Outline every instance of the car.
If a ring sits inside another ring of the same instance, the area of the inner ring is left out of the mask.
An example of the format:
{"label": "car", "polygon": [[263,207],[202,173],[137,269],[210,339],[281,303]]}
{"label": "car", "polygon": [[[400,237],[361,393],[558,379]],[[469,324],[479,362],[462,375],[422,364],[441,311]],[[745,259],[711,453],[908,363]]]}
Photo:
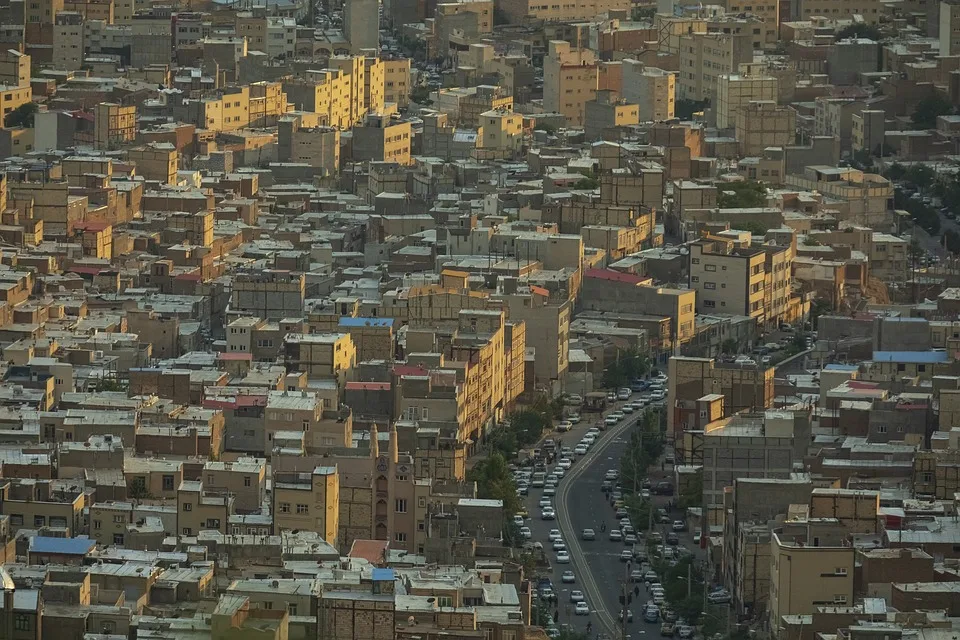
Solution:
{"label": "car", "polygon": [[664,637],[673,637],[674,635],[675,627],[673,623],[664,621],[661,625],[660,630],[660,635]]}
{"label": "car", "polygon": [[576,578],[574,573],[571,569],[566,571],[564,571],[561,577],[561,581],[568,584],[576,582]]}
{"label": "car", "polygon": [[553,601],[556,599],[556,595],[551,586],[545,586],[540,589],[540,596],[542,600],[549,601]]}
{"label": "car", "polygon": [[611,498],[614,500],[622,500],[623,498],[623,492],[620,490],[615,490],[612,494]]}
{"label": "car", "polygon": [[582,591],[578,590],[573,590],[570,594],[570,600],[572,603],[585,602],[585,597]]}
{"label": "car", "polygon": [[561,636],[561,632],[558,628],[554,627],[548,627],[545,631],[546,635],[553,640],[558,640]]}
{"label": "car", "polygon": [[619,558],[621,562],[628,562],[632,560],[632,553],[628,550],[624,549],[620,554]]}
{"label": "car", "polygon": [[630,574],[629,578],[631,582],[643,582],[643,572],[638,569],[634,569]]}
{"label": "car", "polygon": [[693,637],[694,633],[694,627],[687,625],[680,625],[677,630],[678,637],[684,640],[687,640]]}
{"label": "car", "polygon": [[551,507],[552,505],[552,500],[548,497],[541,497],[540,501],[539,501],[538,505],[541,509],[545,507]]}
{"label": "car", "polygon": [[655,623],[659,621],[660,611],[658,607],[654,605],[647,605],[644,610],[643,617],[645,621],[651,623]]}
{"label": "car", "polygon": [[583,397],[578,394],[570,394],[565,396],[563,401],[565,405],[572,406],[581,406],[583,403]]}
{"label": "car", "polygon": [[611,468],[606,471],[604,477],[605,480],[615,481],[619,479],[619,470]]}
{"label": "car", "polygon": [[532,530],[528,527],[524,526],[519,530],[521,537],[528,540],[532,538]]}
{"label": "car", "polygon": [[570,458],[572,455],[572,448],[570,447],[562,447],[559,455],[560,459],[566,458]]}
{"label": "car", "polygon": [[556,492],[556,486],[549,485],[544,488],[543,493],[544,496],[555,496]]}
{"label": "car", "polygon": [[556,520],[556,515],[555,510],[551,507],[544,507],[541,511],[541,520]]}
{"label": "car", "polygon": [[693,536],[693,540],[695,544],[699,545],[701,541],[702,533],[700,529],[696,529]]}
{"label": "car", "polygon": [[651,542],[657,543],[661,543],[663,539],[662,534],[658,531],[651,531],[648,536]]}
{"label": "car", "polygon": [[605,493],[611,492],[613,489],[613,483],[608,480],[604,480],[601,485],[601,491]]}
{"label": "car", "polygon": [[723,604],[731,602],[731,596],[729,592],[724,589],[720,589],[708,594],[707,597],[708,602],[712,604]]}
{"label": "car", "polygon": [[645,499],[649,499],[651,495],[651,494],[649,489],[643,488],[645,489],[641,489],[641,497]]}
{"label": "car", "polygon": [[548,535],[548,540],[551,542],[562,539],[562,535],[559,529],[551,529]]}
{"label": "car", "polygon": [[591,433],[586,433],[581,440],[581,444],[586,444],[587,446],[591,446],[596,442],[597,436]]}
{"label": "car", "polygon": [[618,419],[612,416],[609,416],[604,419],[604,425],[607,426],[614,426],[618,423]]}
{"label": "car", "polygon": [[623,507],[619,507],[616,511],[616,517],[619,518],[627,517],[629,515],[628,514],[627,510]]}
{"label": "car", "polygon": [[572,460],[565,457],[558,461],[557,466],[564,470],[569,470],[572,466]]}
{"label": "car", "polygon": [[[772,364],[772,360],[771,356],[767,355],[763,355],[761,358],[761,364],[766,365]],[[808,346],[810,346],[809,343]]]}
{"label": "car", "polygon": [[569,415],[567,419],[570,423],[575,425],[580,423],[582,419],[580,413],[573,413]]}
{"label": "car", "polygon": [[662,390],[656,390],[651,392],[650,397],[651,401],[654,402],[661,401],[665,399],[666,395],[665,391],[661,389]]}
{"label": "car", "polygon": [[591,541],[595,540],[596,536],[595,532],[592,528],[587,528],[582,531],[582,539],[586,541]]}
{"label": "car", "polygon": [[624,418],[624,414],[620,411],[616,411],[610,414],[609,413],[609,417],[615,417],[618,421],[623,419]]}
{"label": "car", "polygon": [[637,544],[638,541],[636,536],[633,534],[628,534],[624,536],[624,543],[628,545],[632,545]]}
{"label": "car", "polygon": [[667,535],[666,541],[668,545],[675,546],[679,545],[679,536],[675,533],[672,532]]}
{"label": "car", "polygon": [[625,613],[622,609],[618,614],[617,621],[623,621],[626,615],[626,623],[633,623],[633,614],[631,610],[626,610]]}
{"label": "car", "polygon": [[570,563],[570,557],[569,553],[565,550],[557,552],[556,557],[556,562],[560,564],[566,564]]}
{"label": "car", "polygon": [[513,517],[513,521],[515,525],[523,527],[525,521],[523,517],[518,515],[514,515]]}
{"label": "car", "polygon": [[673,609],[669,608],[665,608],[660,612],[664,620],[672,623],[678,621],[678,615]]}
{"label": "car", "polygon": [[610,402],[614,402],[618,399],[616,393],[612,392],[608,392],[607,395],[607,401]]}
{"label": "car", "polygon": [[574,449],[574,453],[577,455],[584,455],[586,454],[588,450],[587,446],[582,444],[578,444]]}
{"label": "car", "polygon": [[569,432],[572,428],[573,424],[569,421],[562,421],[556,424],[556,432]]}
{"label": "car", "polygon": [[622,533],[619,529],[611,529],[609,532],[608,537],[610,541],[621,542],[623,538]]}
{"label": "car", "polygon": [[662,593],[658,593],[653,595],[652,600],[655,605],[663,605],[665,602],[665,598]]}
{"label": "car", "polygon": [[622,407],[622,410],[624,414],[630,414],[634,413],[635,409],[632,405],[633,404],[627,404]]}
{"label": "car", "polygon": [[617,399],[620,401],[625,401],[630,399],[632,392],[629,388],[620,389],[617,393]]}
{"label": "car", "polygon": [[525,496],[529,494],[529,489],[528,485],[524,484],[518,484],[516,491],[518,496]]}
{"label": "car", "polygon": [[575,615],[581,616],[582,615],[589,615],[590,611],[588,606],[586,602],[578,602],[575,606]]}
{"label": "car", "polygon": [[672,524],[672,530],[675,532],[682,532],[686,530],[686,523],[682,520],[674,520]]}
{"label": "car", "polygon": [[644,576],[645,580],[652,583],[656,581],[658,577],[656,572],[652,570],[648,570]]}

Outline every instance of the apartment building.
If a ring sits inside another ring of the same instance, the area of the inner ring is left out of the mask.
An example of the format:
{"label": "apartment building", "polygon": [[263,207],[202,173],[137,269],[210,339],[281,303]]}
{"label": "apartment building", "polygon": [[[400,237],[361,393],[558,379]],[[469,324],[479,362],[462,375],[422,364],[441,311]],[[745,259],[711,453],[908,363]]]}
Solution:
{"label": "apartment building", "polygon": [[261,510],[266,496],[266,459],[242,457],[234,461],[208,461],[204,464],[201,476],[206,491],[212,494],[231,495],[234,499],[234,508],[236,513],[249,513]]}
{"label": "apartment building", "polygon": [[841,223],[850,223],[875,228],[889,228],[892,223],[891,218],[893,207],[893,184],[888,180],[879,174],[867,173],[853,168],[813,165],[805,168],[802,174],[788,174],[784,182],[787,187],[819,192],[823,195],[843,203],[837,215]]}
{"label": "apartment building", "polygon": [[675,108],[676,74],[656,67],[648,67],[644,63],[631,59],[624,59],[622,63],[622,96],[626,102],[638,105],[638,122],[662,121],[674,118]]}
{"label": "apartment building", "polygon": [[341,131],[334,127],[320,125],[321,115],[305,112],[294,112],[289,115],[281,118],[278,123],[278,159],[282,162],[304,163],[318,170],[320,176],[334,176],[339,172],[340,164]]}
{"label": "apartment building", "polygon": [[784,638],[783,616],[813,614],[820,606],[844,606],[853,602],[855,548],[845,540],[845,531],[835,519],[807,519],[805,514],[806,506],[802,505],[793,512],[799,512],[796,517],[785,522],[782,527],[774,529],[771,535],[771,557],[769,611],[770,630],[775,638]]}
{"label": "apartment building", "polygon": [[580,126],[584,124],[586,102],[594,99],[599,81],[599,64],[592,50],[572,47],[569,42],[553,40],[548,43],[548,52],[544,59],[544,110],[549,113],[561,113],[570,126]]}
{"label": "apartment building", "polygon": [[886,126],[885,119],[886,115],[883,110],[865,109],[851,115],[851,147],[854,152],[865,150],[871,153],[881,152],[884,143]]}
{"label": "apartment building", "polygon": [[519,157],[523,146],[522,115],[504,108],[486,111],[480,114],[479,123],[482,130],[482,148],[498,151],[498,157],[513,159]]}
{"label": "apartment building", "polygon": [[405,165],[411,164],[412,125],[410,121],[402,119],[397,114],[379,113],[367,113],[362,125],[352,128],[353,150],[353,160],[360,161],[390,162]]}
{"label": "apartment building", "polygon": [[9,517],[11,533],[15,533],[21,529],[43,529],[48,528],[62,533],[63,537],[72,537],[80,534],[84,531],[83,512],[86,506],[86,496],[82,489],[77,487],[75,482],[51,480],[9,479],[0,488],[0,507],[1,515]]}
{"label": "apartment building", "polygon": [[233,497],[228,495],[207,495],[201,481],[182,481],[177,489],[177,531],[179,535],[192,536],[202,531],[217,531],[222,534],[227,533],[229,518],[233,511]]}
{"label": "apartment building", "polygon": [[726,5],[728,13],[736,15],[743,14],[756,17],[762,20],[759,37],[755,33],[757,48],[769,48],[776,44],[780,38],[778,30],[780,23],[780,3],[775,1],[757,2],[750,0],[727,0]]}
{"label": "apartment building", "polygon": [[[233,313],[252,316],[270,320],[276,320],[302,316],[305,293],[305,279],[303,273],[295,273],[285,270],[266,269],[258,272],[243,272],[236,274],[233,284],[230,306]],[[212,236],[212,225],[209,232]]]}
{"label": "apartment building", "polygon": [[613,12],[620,12],[630,15],[630,3],[624,0],[587,0],[583,2],[576,2],[566,1],[559,4],[553,4],[539,0],[508,0],[498,4],[498,9],[503,11],[505,19],[510,23],[520,23],[529,18],[551,22],[574,22],[594,19],[599,16]]}
{"label": "apartment building", "polygon": [[742,65],[739,73],[725,74],[720,74],[717,78],[716,123],[718,128],[723,129],[733,128],[736,124],[736,113],[753,101],[778,101],[778,81],[775,77],[762,75],[762,70],[758,70],[755,74],[750,71],[751,65]]}
{"label": "apartment building", "polygon": [[955,0],[942,0],[939,4],[939,29],[940,51],[940,56],[951,56],[960,55],[960,3]]}
{"label": "apartment building", "polygon": [[735,247],[730,240],[713,237],[690,245],[689,287],[697,292],[696,301],[697,313],[731,313],[750,317],[761,323],[765,320],[764,291],[766,253],[762,249]]}
{"label": "apartment building", "polygon": [[792,293],[794,248],[790,246],[781,247],[766,245],[761,247],[765,252],[764,285],[764,309],[765,321],[768,326],[775,329],[782,323],[792,319],[793,301]]}
{"label": "apartment building", "polygon": [[410,100],[411,80],[411,62],[409,58],[383,59],[384,73],[384,103],[395,103],[398,109],[405,109],[408,105]]}
{"label": "apartment building", "polygon": [[379,23],[380,9],[378,3],[374,0],[358,0],[354,2],[345,3],[344,8],[343,23],[344,35],[349,43],[352,51],[357,52],[363,49],[371,49],[379,51],[380,47],[379,32]]}
{"label": "apartment building", "polygon": [[327,543],[336,546],[339,527],[339,474],[336,467],[319,466],[309,473],[274,473],[271,511],[273,515],[273,530],[275,534],[285,530],[298,530],[313,531],[320,534]]}
{"label": "apartment building", "polygon": [[0,85],[11,87],[29,87],[31,75],[31,56],[15,49],[0,51]]}
{"label": "apartment building", "polygon": [[876,25],[886,11],[884,3],[879,0],[800,0],[792,5],[794,19],[807,20],[817,17],[840,20],[854,20],[857,15],[867,24]]}
{"label": "apartment building", "polygon": [[677,80],[677,98],[691,100],[710,100],[716,104],[718,77],[723,74],[731,74],[737,72],[741,64],[752,62],[753,54],[752,34],[697,33],[693,32],[678,37],[680,71]]}
{"label": "apartment building", "polygon": [[772,101],[752,101],[735,111],[735,132],[740,156],[760,156],[767,147],[783,147],[793,145],[796,139],[796,113],[790,106],[780,106]]}
{"label": "apartment building", "polygon": [[336,379],[341,387],[352,374],[357,362],[357,351],[352,339],[348,333],[305,334],[291,333],[284,337],[284,357],[288,371],[302,371],[312,378]]}
{"label": "apartment building", "polygon": [[137,109],[135,105],[125,106],[114,103],[99,103],[95,108],[95,129],[94,138],[95,148],[103,150],[111,150],[135,140],[137,131]]}
{"label": "apartment building", "polygon": [[534,374],[537,380],[553,381],[562,379],[569,367],[569,331],[571,316],[571,305],[569,301],[555,302],[550,300],[548,291],[540,287],[532,286],[525,290],[519,290],[514,293],[506,293],[497,297],[507,313],[507,319],[511,321],[523,321],[526,325],[526,345],[535,349]]}

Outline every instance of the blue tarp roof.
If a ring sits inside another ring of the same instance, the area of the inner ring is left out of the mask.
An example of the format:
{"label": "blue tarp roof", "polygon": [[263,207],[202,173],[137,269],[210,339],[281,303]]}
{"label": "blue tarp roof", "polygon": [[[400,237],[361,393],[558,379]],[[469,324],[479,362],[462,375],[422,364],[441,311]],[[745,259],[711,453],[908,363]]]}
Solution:
{"label": "blue tarp roof", "polygon": [[394,322],[393,318],[359,317],[341,317],[339,321],[339,326],[351,327],[374,326],[393,326]]}
{"label": "blue tarp roof", "polygon": [[946,351],[875,351],[872,359],[877,362],[912,363],[939,363],[948,361],[948,355]]}
{"label": "blue tarp roof", "polygon": [[95,541],[88,538],[64,538],[40,536],[36,536],[31,539],[29,552],[33,553],[83,555],[91,551],[95,546]]}
{"label": "blue tarp roof", "polygon": [[387,568],[374,568],[372,571],[372,581],[393,581],[395,578],[395,573],[393,569]]}

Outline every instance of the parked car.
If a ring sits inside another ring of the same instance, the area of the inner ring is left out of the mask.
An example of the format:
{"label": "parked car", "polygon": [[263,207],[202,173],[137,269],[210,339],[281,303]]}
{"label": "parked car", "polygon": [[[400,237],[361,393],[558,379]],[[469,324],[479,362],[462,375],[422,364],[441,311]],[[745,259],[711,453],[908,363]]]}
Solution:
{"label": "parked car", "polygon": [[623,540],[622,532],[618,529],[611,529],[609,532],[608,537],[610,541],[619,542]]}
{"label": "parked car", "polygon": [[687,625],[681,625],[677,630],[678,637],[684,640],[687,640],[693,637],[694,633],[694,627]]}
{"label": "parked car", "polygon": [[712,604],[725,604],[731,602],[731,596],[729,592],[724,589],[719,589],[708,594],[707,597],[708,602]]}
{"label": "parked car", "polygon": [[556,432],[569,432],[572,428],[573,424],[569,421],[560,421],[556,426]]}
{"label": "parked car", "polygon": [[674,635],[675,628],[673,623],[664,621],[661,625],[660,630],[660,635],[664,637],[673,637]]}
{"label": "parked car", "polygon": [[672,530],[675,532],[682,532],[686,530],[686,523],[682,520],[674,520],[672,524]]}
{"label": "parked car", "polygon": [[633,623],[633,614],[631,610],[626,610],[625,613],[622,609],[618,614],[617,621],[621,621],[624,619],[624,615],[626,615],[626,623]]}
{"label": "parked car", "polygon": [[621,562],[628,562],[632,560],[632,553],[626,549],[621,552],[619,557]]}
{"label": "parked car", "polygon": [[585,597],[582,591],[578,590],[573,590],[570,594],[570,600],[572,603],[585,602]]}
{"label": "parked car", "polygon": [[525,527],[520,528],[520,536],[527,540],[532,539],[532,532],[529,527],[523,526]]}
{"label": "parked car", "polygon": [[582,419],[580,414],[578,413],[573,413],[568,416],[567,419],[569,422],[575,425],[580,423]]}

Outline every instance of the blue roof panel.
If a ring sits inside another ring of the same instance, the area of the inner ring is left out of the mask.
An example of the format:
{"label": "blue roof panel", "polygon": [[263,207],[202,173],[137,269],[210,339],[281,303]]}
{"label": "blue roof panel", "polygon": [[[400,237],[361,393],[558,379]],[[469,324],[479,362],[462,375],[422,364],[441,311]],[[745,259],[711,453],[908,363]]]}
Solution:
{"label": "blue roof panel", "polygon": [[394,323],[394,318],[360,317],[341,317],[339,321],[339,326],[348,327],[377,326],[392,327]]}
{"label": "blue roof panel", "polygon": [[911,363],[928,364],[939,363],[948,361],[948,355],[946,351],[937,350],[939,351],[875,351],[872,359],[877,362]]}
{"label": "blue roof panel", "polygon": [[55,554],[78,555],[85,555],[91,551],[96,545],[94,540],[87,538],[64,538],[40,536],[36,536],[31,539],[29,551],[32,553]]}
{"label": "blue roof panel", "polygon": [[395,573],[393,569],[387,568],[374,568],[372,571],[372,581],[393,581],[395,578]]}

